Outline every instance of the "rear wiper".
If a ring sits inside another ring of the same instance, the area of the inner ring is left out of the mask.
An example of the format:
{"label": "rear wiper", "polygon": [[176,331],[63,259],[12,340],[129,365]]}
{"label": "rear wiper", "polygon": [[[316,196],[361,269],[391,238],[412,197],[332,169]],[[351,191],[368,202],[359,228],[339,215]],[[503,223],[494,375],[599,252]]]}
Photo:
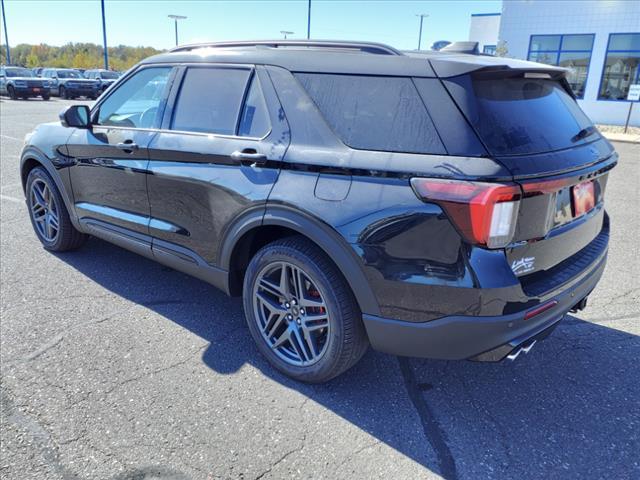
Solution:
{"label": "rear wiper", "polygon": [[597,133],[597,129],[593,125],[585,128],[579,131],[575,136],[571,138],[571,142],[574,143],[585,138]]}

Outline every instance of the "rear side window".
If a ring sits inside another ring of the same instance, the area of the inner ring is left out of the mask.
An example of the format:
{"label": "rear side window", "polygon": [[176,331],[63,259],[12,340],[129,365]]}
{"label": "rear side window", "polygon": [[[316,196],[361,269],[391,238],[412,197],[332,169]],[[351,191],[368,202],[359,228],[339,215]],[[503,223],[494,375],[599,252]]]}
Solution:
{"label": "rear side window", "polygon": [[411,79],[403,77],[393,77],[298,73],[297,77],[334,131],[347,146],[358,149],[429,154],[445,154],[446,150],[441,142],[431,119]]}
{"label": "rear side window", "polygon": [[211,68],[189,68],[186,73],[180,90],[170,129],[182,131],[235,135],[236,125],[245,90],[251,71],[247,69]]}
{"label": "rear side window", "polygon": [[516,155],[542,153],[568,148],[578,144],[593,140],[598,132],[589,128],[592,124],[573,99],[558,82],[549,79],[507,78],[476,78],[466,75],[445,82],[460,107],[491,153],[495,155]]}
{"label": "rear side window", "polygon": [[260,138],[265,136],[270,131],[270,123],[267,108],[258,78],[254,75],[252,81],[243,109],[238,131],[238,136],[243,136]]}

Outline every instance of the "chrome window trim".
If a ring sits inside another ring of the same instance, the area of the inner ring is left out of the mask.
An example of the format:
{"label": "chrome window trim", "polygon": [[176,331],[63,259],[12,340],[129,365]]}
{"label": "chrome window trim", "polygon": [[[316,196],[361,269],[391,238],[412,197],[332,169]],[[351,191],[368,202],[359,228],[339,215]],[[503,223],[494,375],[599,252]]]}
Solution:
{"label": "chrome window trim", "polygon": [[196,132],[176,130],[166,129],[145,128],[133,127],[110,126],[106,125],[93,125],[93,129],[113,129],[120,130],[137,131],[161,133],[166,133],[188,135],[206,137],[213,137],[227,139],[233,139],[257,141],[264,141],[272,132],[272,128],[262,137],[254,137],[230,135],[212,133]]}

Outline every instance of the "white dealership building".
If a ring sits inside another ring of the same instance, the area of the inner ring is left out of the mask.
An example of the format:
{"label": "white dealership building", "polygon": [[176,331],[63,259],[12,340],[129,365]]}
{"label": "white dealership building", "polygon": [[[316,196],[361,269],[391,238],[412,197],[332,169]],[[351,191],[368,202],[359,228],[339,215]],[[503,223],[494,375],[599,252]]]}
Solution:
{"label": "white dealership building", "polygon": [[[480,52],[501,55],[562,66],[570,69],[569,81],[583,110],[598,124],[624,124],[628,115],[630,103],[626,100],[630,85],[640,83],[640,0],[555,0],[504,0],[501,12],[472,14],[469,39],[479,42]],[[630,125],[640,126],[640,105],[637,101],[633,108]]]}

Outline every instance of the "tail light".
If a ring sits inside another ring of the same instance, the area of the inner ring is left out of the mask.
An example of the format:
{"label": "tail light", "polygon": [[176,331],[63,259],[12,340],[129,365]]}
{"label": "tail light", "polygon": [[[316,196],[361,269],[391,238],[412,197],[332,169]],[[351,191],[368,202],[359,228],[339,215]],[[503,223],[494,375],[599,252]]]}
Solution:
{"label": "tail light", "polygon": [[501,184],[439,179],[413,178],[410,183],[417,195],[425,201],[436,203],[442,207],[467,241],[492,248],[502,248],[510,243],[514,234],[521,195],[520,187],[512,184]]}

